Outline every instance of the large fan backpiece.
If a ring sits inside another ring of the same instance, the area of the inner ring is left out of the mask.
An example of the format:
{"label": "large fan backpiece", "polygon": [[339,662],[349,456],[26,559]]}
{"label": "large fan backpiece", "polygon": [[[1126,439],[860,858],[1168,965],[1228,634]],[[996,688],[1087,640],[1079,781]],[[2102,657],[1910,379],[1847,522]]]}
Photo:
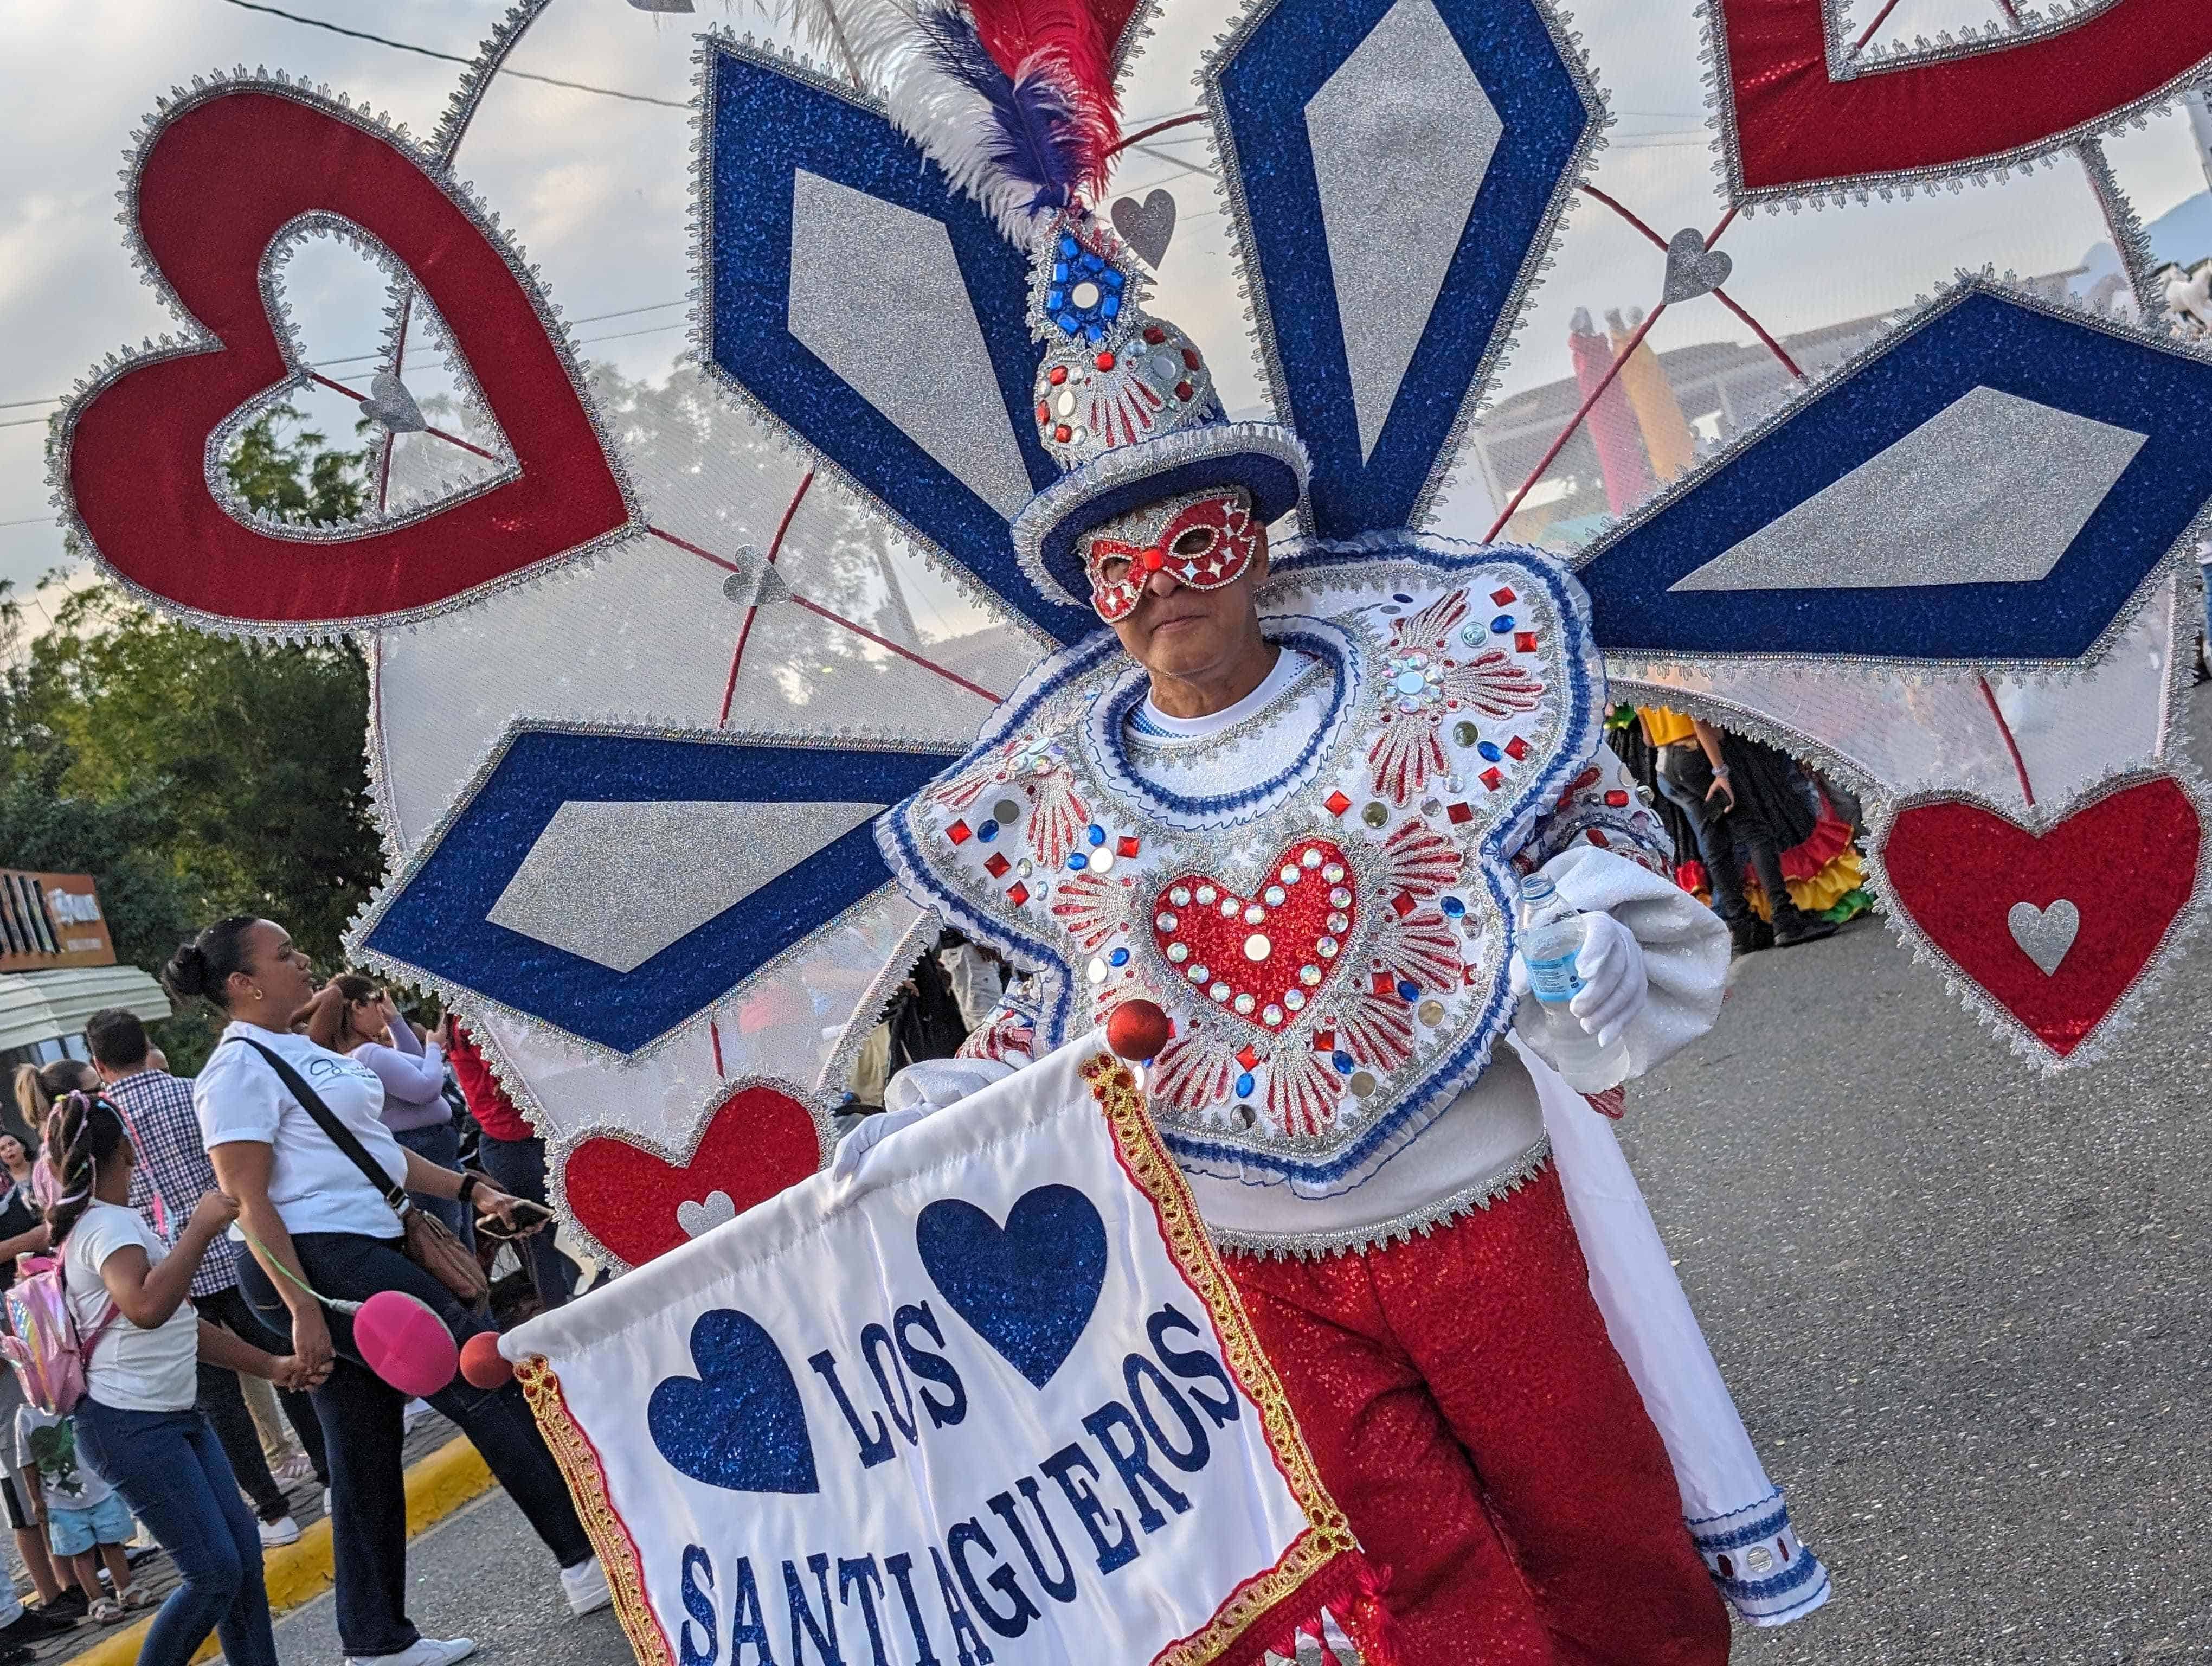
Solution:
{"label": "large fan backpiece", "polygon": [[[698,40],[694,333],[703,380],[793,445],[805,473],[764,553],[702,500],[698,459],[626,439],[596,404],[544,284],[453,169],[487,81],[546,0],[511,11],[428,143],[297,82],[238,70],[165,100],[131,155],[125,216],[138,259],[187,332],[99,367],[67,410],[54,469],[64,520],[111,576],[203,627],[275,637],[353,635],[375,672],[369,757],[394,871],[353,934],[357,954],[464,1012],[551,1146],[556,1187],[579,1228],[617,1262],[642,1261],[814,1169],[858,1051],[892,985],[938,928],[896,891],[869,825],[960,754],[1034,660],[1097,628],[1015,526],[1079,440],[1038,369],[1137,308],[1174,221],[1157,199],[1096,216],[978,185],[991,170],[921,163],[914,144],[976,114],[974,89],[944,67],[989,40],[994,9],[817,5],[830,69],[717,33]],[[1821,762],[1867,793],[1875,876],[1893,922],[1984,1018],[2045,1068],[2094,1057],[2203,908],[2206,800],[2172,745],[2178,640],[2212,486],[2193,415],[2212,399],[2212,361],[2195,347],[1968,274],[1600,537],[1575,562],[1615,688],[1743,727]],[[1200,76],[1269,395],[1311,460],[1298,531],[1273,553],[1285,583],[1349,541],[1480,531],[1432,524],[1461,438],[1490,390],[1608,119],[1576,40],[1548,0],[1255,0]],[[2205,73],[2212,41],[2198,7],[2127,0],[2074,20],[1863,64],[1843,49],[1832,0],[1711,0],[1713,81],[1725,187],[1737,208],[1924,186],[2074,150],[2100,167],[2097,135]],[[389,430],[377,517],[335,528],[259,521],[217,484],[228,436],[311,376],[273,276],[301,237],[336,231],[392,270],[395,300],[385,372],[360,391]],[[817,471],[901,534],[993,625],[956,665],[869,631],[838,612],[822,552],[840,537],[834,494],[806,491]],[[1161,329],[1113,386],[1086,381],[1084,398],[1218,414],[1200,345]],[[400,378],[426,341],[464,380],[472,439],[431,426]],[[1094,173],[1111,161],[1111,78],[1150,17],[1100,0]],[[1726,282],[1708,235],[1668,240],[1655,301],[1686,305]],[[1031,238],[1064,236],[1085,295],[1032,289]],[[951,22],[939,58],[920,66],[896,38],[917,17]],[[872,662],[843,678],[823,643],[858,640]]]}

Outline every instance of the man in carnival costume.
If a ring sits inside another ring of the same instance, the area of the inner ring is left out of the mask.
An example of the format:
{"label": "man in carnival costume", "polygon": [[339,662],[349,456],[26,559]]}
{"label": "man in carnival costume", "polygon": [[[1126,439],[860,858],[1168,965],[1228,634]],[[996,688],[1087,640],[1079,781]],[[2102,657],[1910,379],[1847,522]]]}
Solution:
{"label": "man in carnival costume", "polygon": [[[1573,1016],[1603,1043],[1622,1038],[1638,1074],[1705,1031],[1717,1014],[1729,949],[1722,922],[1671,883],[1666,837],[1601,738],[1605,684],[1580,588],[1546,555],[1401,533],[1288,548],[1272,568],[1265,526],[1296,508],[1306,483],[1305,451],[1285,427],[1225,421],[1196,347],[1139,304],[1140,275],[1110,230],[1072,213],[1042,239],[1030,313],[1046,350],[1036,379],[1037,425],[1066,475],[1014,520],[1016,552],[1046,595],[1086,600],[1109,628],[1042,662],[993,716],[971,753],[878,824],[878,842],[910,895],[1031,974],[1029,998],[1006,1001],[961,1061],[911,1068],[839,1158],[850,1173],[873,1142],[1146,999],[1166,1009],[1174,1033],[1149,1066],[1152,1111],[1229,1264],[1328,1481],[1378,1564],[1412,1661],[1714,1662],[1729,1653],[1728,1613],[1713,1590],[1800,1610],[1826,1596],[1826,1578],[1772,1498],[1751,1526],[1752,1569],[1786,1578],[1786,1599],[1692,1544],[1668,1452],[1600,1312],[1545,1122],[1596,1117],[1512,1026],[1525,976],[1514,948],[1517,877],[1540,869],[1589,921]],[[1642,1265],[1696,1337],[1640,1204]],[[1741,1432],[1713,1377],[1714,1414]]]}

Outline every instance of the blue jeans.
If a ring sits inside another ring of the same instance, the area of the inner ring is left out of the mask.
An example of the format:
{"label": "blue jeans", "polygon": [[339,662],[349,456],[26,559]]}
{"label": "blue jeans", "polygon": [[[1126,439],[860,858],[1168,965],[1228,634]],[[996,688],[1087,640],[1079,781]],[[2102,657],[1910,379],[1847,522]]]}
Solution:
{"label": "blue jeans", "polygon": [[[402,1146],[446,1169],[457,1170],[459,1166],[458,1131],[450,1119],[446,1122],[421,1128],[395,1132],[393,1137]],[[416,1206],[443,1222],[465,1246],[474,1246],[471,1210],[459,1200],[439,1197],[419,1192],[409,1193]]]}
{"label": "blue jeans", "polygon": [[[373,1374],[360,1359],[348,1316],[325,1310],[337,1359],[331,1376],[311,1393],[325,1435],[331,1476],[337,1630],[345,1655],[357,1658],[398,1653],[421,1636],[407,1614],[407,1523],[402,1456],[404,1396]],[[482,1392],[458,1375],[428,1402],[459,1426],[562,1568],[582,1564],[593,1554],[560,1471],[544,1441],[518,1383]],[[358,1301],[380,1291],[398,1290],[426,1304],[459,1340],[494,1328],[485,1316],[467,1308],[399,1249],[400,1240],[340,1233],[295,1233],[291,1239],[309,1284],[327,1298]],[[291,1316],[257,1259],[240,1258],[240,1287],[258,1317],[289,1341]]]}
{"label": "blue jeans", "polygon": [[77,1438],[84,1457],[119,1493],[176,1564],[182,1580],[156,1613],[138,1657],[138,1666],[185,1666],[211,1629],[216,1631],[229,1666],[277,1666],[256,1521],[239,1492],[230,1465],[212,1429],[198,1409],[153,1412],[109,1408],[87,1397],[76,1408]]}

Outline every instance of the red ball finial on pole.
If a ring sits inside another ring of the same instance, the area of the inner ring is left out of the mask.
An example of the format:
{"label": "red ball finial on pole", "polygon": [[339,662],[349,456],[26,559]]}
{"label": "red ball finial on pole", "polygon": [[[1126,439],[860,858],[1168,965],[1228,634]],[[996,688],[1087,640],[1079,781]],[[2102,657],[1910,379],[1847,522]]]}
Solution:
{"label": "red ball finial on pole", "polygon": [[1117,1006],[1107,1020],[1106,1035],[1109,1046],[1118,1057],[1139,1062],[1154,1058],[1166,1045],[1172,1033],[1171,1023],[1162,1007],[1148,999],[1132,999]]}

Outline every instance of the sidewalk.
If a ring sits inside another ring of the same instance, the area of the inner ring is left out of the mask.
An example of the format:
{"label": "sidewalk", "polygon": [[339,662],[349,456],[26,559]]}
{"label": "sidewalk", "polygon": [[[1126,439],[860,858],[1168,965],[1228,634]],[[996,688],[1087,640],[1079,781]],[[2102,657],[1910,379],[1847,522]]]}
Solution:
{"label": "sidewalk", "polygon": [[[410,1536],[491,1487],[490,1476],[475,1450],[446,1419],[434,1412],[420,1418],[409,1432],[403,1453],[407,1472]],[[331,1565],[330,1531],[324,1514],[320,1486],[312,1477],[287,1489],[294,1518],[303,1530],[299,1542],[264,1552],[264,1569],[272,1609],[279,1615],[328,1587]],[[131,1666],[151,1616],[149,1611],[132,1615],[129,1623],[102,1626],[87,1621],[39,1646],[34,1666]],[[134,1580],[165,1596],[179,1582],[173,1561],[157,1552],[134,1568]],[[9,1541],[7,1560],[19,1594],[30,1595],[30,1585]],[[210,1635],[198,1658],[212,1657],[219,1646]]]}

